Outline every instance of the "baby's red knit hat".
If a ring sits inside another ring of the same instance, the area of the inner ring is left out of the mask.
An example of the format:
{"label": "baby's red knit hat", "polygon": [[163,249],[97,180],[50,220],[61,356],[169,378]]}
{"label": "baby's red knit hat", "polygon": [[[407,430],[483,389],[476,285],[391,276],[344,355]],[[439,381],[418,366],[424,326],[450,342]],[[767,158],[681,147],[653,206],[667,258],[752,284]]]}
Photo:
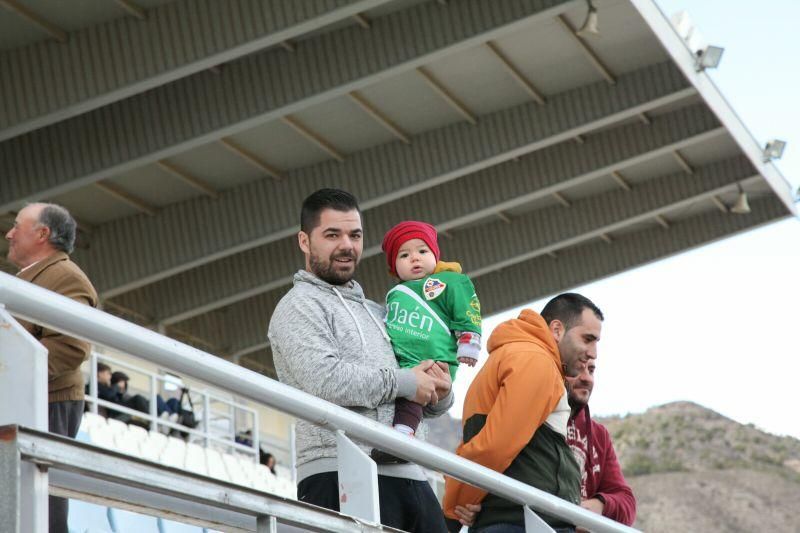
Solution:
{"label": "baby's red knit hat", "polygon": [[431,225],[423,222],[415,221],[405,221],[396,225],[385,234],[382,244],[382,249],[386,256],[388,266],[391,274],[397,277],[396,266],[396,260],[399,249],[404,243],[412,239],[420,239],[425,242],[432,252],[437,262],[439,261],[440,251],[438,246],[437,233],[435,228]]}

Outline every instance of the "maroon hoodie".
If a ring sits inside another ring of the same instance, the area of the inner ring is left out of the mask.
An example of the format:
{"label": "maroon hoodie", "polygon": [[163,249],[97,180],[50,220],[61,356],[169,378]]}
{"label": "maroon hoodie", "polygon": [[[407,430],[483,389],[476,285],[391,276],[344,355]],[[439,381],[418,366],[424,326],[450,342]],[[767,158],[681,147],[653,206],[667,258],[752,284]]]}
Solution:
{"label": "maroon hoodie", "polygon": [[574,453],[582,472],[581,490],[583,499],[597,498],[604,502],[603,516],[630,526],[635,521],[636,511],[636,502],[633,494],[623,475],[607,429],[602,425],[591,419],[589,409],[586,405],[568,422],[567,440]]}

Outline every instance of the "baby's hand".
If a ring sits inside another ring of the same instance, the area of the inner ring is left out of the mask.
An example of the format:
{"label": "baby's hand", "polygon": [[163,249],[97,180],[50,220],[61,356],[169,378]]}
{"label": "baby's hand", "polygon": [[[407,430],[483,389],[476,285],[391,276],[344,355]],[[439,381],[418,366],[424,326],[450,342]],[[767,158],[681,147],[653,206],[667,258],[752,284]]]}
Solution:
{"label": "baby's hand", "polygon": [[477,362],[477,359],[469,357],[462,356],[457,358],[458,362],[464,364],[465,364],[471,367],[475,366]]}

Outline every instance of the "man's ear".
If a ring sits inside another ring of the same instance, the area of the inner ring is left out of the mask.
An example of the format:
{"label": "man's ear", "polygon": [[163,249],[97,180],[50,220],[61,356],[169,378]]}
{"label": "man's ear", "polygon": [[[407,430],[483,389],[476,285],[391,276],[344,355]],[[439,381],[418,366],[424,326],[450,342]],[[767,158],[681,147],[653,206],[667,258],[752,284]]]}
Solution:
{"label": "man's ear", "polygon": [[37,234],[38,232],[40,242],[43,243],[48,242],[50,238],[51,231],[49,227],[45,225],[40,225],[37,229]]}
{"label": "man's ear", "polygon": [[565,328],[563,323],[557,319],[553,319],[548,326],[556,342],[557,343],[561,341],[563,337],[565,332]]}
{"label": "man's ear", "polygon": [[306,254],[310,254],[309,235],[303,231],[299,231],[297,235],[298,239],[298,244],[301,250]]}

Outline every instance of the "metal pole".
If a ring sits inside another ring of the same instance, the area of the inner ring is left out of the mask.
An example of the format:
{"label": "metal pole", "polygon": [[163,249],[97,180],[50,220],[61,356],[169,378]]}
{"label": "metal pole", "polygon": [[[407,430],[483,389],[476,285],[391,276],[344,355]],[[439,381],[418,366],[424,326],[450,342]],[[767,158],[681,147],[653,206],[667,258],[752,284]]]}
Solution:
{"label": "metal pole", "polygon": [[255,453],[255,457],[256,463],[260,463],[260,427],[258,414],[254,411],[252,412],[253,420],[253,448]]}
{"label": "metal pole", "polygon": [[210,405],[210,401],[209,396],[207,392],[203,392],[203,432],[205,436],[204,441],[207,448],[209,445],[209,421],[211,416]]}
{"label": "metal pole", "polygon": [[158,418],[159,416],[157,410],[157,382],[155,374],[150,374],[150,404],[149,408],[151,419],[151,431],[158,431]]}
{"label": "metal pole", "polygon": [[[96,353],[93,350],[90,355],[90,396],[96,399],[98,396],[97,368],[98,358]],[[91,403],[91,407],[90,409],[93,414],[98,414],[98,406],[96,401]]]}
{"label": "metal pole", "polygon": [[351,437],[428,468],[436,470],[502,497],[560,518],[598,533],[631,532],[635,530],[496,472],[416,439],[409,439],[398,432],[346,409],[233,364],[221,358],[165,337],[154,332],[0,272],[0,303],[4,303],[10,311],[22,317],[63,332],[129,353],[156,364],[174,369],[191,377],[230,390],[236,390],[240,395],[334,431],[340,428]]}
{"label": "metal pole", "polygon": [[[0,303],[0,403],[0,425],[17,424],[43,431],[48,431],[47,350],[26,331]],[[30,462],[20,462],[18,453],[9,447],[0,462],[14,472],[0,472],[0,499],[12,499],[17,503],[0,503],[0,510],[9,505],[15,507],[14,516],[0,517],[0,528],[5,527],[3,523],[7,518],[11,523],[16,520],[17,532],[46,533],[48,526],[48,474]],[[0,442],[8,440],[5,444],[15,444],[15,435],[0,437]]]}
{"label": "metal pole", "polygon": [[296,456],[296,422],[293,421],[290,425],[290,450],[289,450],[291,466],[291,478],[294,483],[297,483]]}

